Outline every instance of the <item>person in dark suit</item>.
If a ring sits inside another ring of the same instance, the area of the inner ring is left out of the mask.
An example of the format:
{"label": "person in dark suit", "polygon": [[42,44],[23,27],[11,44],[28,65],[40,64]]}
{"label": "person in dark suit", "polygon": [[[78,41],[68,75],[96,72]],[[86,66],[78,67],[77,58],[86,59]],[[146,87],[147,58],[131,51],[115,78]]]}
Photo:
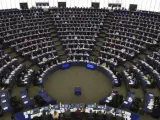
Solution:
{"label": "person in dark suit", "polygon": [[96,120],[104,120],[104,113],[103,115],[102,111],[98,111],[96,118]]}
{"label": "person in dark suit", "polygon": [[70,109],[67,109],[65,113],[64,111],[64,116],[65,120],[70,120],[71,118],[71,114]]}
{"label": "person in dark suit", "polygon": [[107,120],[114,120],[114,118],[112,114],[106,114],[106,116]]}
{"label": "person in dark suit", "polygon": [[41,120],[41,117],[34,117],[33,120]]}
{"label": "person in dark suit", "polygon": [[92,112],[92,110],[90,110],[89,113],[86,114],[87,120],[94,120],[95,118],[95,113]]}

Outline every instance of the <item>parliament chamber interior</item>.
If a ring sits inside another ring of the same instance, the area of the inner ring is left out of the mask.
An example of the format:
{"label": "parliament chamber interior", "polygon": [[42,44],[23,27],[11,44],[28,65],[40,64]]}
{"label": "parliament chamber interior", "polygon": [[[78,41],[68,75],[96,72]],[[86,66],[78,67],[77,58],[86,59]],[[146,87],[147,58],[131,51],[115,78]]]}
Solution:
{"label": "parliament chamber interior", "polygon": [[0,120],[160,120],[160,29],[159,31],[160,23],[160,0],[80,0],[5,0],[0,2]]}

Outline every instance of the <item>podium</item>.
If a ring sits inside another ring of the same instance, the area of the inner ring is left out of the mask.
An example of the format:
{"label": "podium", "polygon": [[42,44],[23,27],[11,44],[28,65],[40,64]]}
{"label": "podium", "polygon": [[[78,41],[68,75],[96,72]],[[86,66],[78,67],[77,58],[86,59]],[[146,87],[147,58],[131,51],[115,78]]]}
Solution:
{"label": "podium", "polygon": [[76,96],[80,96],[81,94],[81,87],[77,86],[74,88],[74,93]]}

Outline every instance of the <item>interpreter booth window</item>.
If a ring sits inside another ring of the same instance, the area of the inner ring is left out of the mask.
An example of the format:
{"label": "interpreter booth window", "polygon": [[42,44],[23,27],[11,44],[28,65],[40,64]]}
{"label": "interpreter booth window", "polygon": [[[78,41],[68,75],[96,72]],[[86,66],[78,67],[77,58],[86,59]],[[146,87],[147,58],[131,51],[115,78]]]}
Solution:
{"label": "interpreter booth window", "polygon": [[58,7],[61,8],[65,8],[66,6],[66,2],[58,2]]}
{"label": "interpreter booth window", "polygon": [[132,11],[136,11],[137,9],[137,4],[130,4],[129,10]]}
{"label": "interpreter booth window", "polygon": [[92,2],[92,5],[90,5],[94,8],[98,9],[99,7],[99,3],[97,2]]}
{"label": "interpreter booth window", "polygon": [[20,3],[20,8],[23,9],[28,9],[28,3]]}

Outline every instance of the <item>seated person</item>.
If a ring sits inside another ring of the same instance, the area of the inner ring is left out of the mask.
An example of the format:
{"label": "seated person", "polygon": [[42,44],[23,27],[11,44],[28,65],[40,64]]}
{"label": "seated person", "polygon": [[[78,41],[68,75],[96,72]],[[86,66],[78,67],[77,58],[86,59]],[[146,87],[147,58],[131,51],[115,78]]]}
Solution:
{"label": "seated person", "polygon": [[59,119],[59,113],[56,111],[54,111],[53,115],[52,113],[52,118],[55,119]]}
{"label": "seated person", "polygon": [[151,77],[148,73],[146,76],[150,81]]}
{"label": "seated person", "polygon": [[66,113],[65,111],[64,114],[64,118],[67,119],[71,119],[71,114],[70,109],[67,109]]}
{"label": "seated person", "polygon": [[89,119],[90,120],[95,118],[95,113],[92,112],[92,110],[90,110],[89,113],[88,112],[86,116],[88,120]]}
{"label": "seated person", "polygon": [[40,117],[35,117],[31,120],[40,120]]}
{"label": "seated person", "polygon": [[96,120],[104,120],[104,116],[102,112],[103,111],[98,111],[97,113]]}
{"label": "seated person", "polygon": [[81,118],[81,112],[80,108],[76,108],[78,109],[75,111],[75,117],[77,118]]}
{"label": "seated person", "polygon": [[106,119],[109,120],[114,120],[114,116],[111,114],[106,114]]}

